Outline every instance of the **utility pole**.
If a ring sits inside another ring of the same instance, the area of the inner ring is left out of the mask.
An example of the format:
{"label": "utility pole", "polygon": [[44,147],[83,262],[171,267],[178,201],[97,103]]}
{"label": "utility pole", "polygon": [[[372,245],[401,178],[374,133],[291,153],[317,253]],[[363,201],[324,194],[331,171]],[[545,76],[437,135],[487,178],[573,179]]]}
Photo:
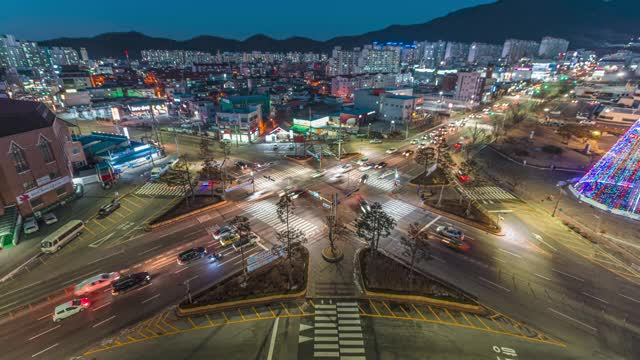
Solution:
{"label": "utility pole", "polygon": [[558,209],[559,203],[562,197],[564,192],[562,188],[560,188],[559,196],[557,201],[556,202],[552,213],[552,217],[555,217],[557,209]]}

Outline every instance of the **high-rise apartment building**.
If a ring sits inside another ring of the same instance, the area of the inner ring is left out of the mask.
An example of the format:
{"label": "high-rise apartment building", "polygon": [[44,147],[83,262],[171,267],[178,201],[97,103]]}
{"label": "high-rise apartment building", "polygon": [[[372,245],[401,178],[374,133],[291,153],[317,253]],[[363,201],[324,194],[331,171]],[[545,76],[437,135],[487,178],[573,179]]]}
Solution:
{"label": "high-rise apartment building", "polygon": [[446,51],[447,42],[443,41],[438,41],[436,42],[423,42],[418,45],[419,48],[423,49],[423,56],[422,54],[421,64],[428,67],[434,67],[439,66],[444,59]]}
{"label": "high-rise apartment building", "polygon": [[560,53],[566,53],[569,45],[569,41],[559,38],[548,37],[544,37],[541,42],[539,48],[538,55],[543,58],[550,59],[554,59],[558,57]]}
{"label": "high-rise apartment building", "polygon": [[360,52],[360,48],[355,48],[352,50],[345,50],[338,46],[333,49],[331,59],[330,57],[327,73],[328,76],[345,75],[350,75],[355,73],[358,59]]}
{"label": "high-rise apartment building", "polygon": [[501,56],[502,50],[502,46],[498,45],[476,42],[475,42],[470,45],[469,54],[467,58],[467,62],[472,64],[476,64],[484,66],[491,63],[496,63]]}
{"label": "high-rise apartment building", "polygon": [[459,63],[467,61],[470,45],[466,43],[454,42],[447,42],[445,50],[444,61],[448,64],[452,64]]}
{"label": "high-rise apartment building", "polygon": [[527,57],[532,57],[537,56],[540,45],[538,42],[529,40],[507,39],[504,43],[501,56],[507,63],[513,63],[517,62],[521,59]]}
{"label": "high-rise apartment building", "polygon": [[359,55],[358,59],[356,73],[392,73],[400,71],[400,54],[402,48],[393,44],[387,45],[365,45]]}
{"label": "high-rise apartment building", "polygon": [[476,72],[459,72],[457,80],[455,97],[457,100],[468,101],[478,101],[481,99],[481,95],[484,85],[484,79],[480,73]]}

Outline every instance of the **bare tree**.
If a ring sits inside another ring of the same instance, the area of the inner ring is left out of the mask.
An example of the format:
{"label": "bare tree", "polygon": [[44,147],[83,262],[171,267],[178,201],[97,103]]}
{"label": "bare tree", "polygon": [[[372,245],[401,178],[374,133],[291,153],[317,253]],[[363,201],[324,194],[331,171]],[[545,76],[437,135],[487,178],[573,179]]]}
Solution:
{"label": "bare tree", "polygon": [[384,237],[388,237],[397,224],[396,220],[394,219],[383,210],[381,204],[375,201],[370,207],[370,210],[361,214],[356,220],[356,233],[358,237],[364,240],[368,243],[374,254],[377,252],[380,238]]}
{"label": "bare tree", "polygon": [[194,191],[193,180],[189,168],[189,163],[187,159],[187,154],[180,156],[173,168],[172,176],[167,177],[167,184],[173,186],[179,186],[186,190],[185,193],[185,199],[187,203],[187,206],[189,206],[189,197],[193,198],[195,194]]}
{"label": "bare tree", "polygon": [[403,255],[410,257],[410,266],[409,285],[411,290],[413,284],[413,279],[415,264],[423,260],[430,258],[431,254],[431,250],[429,242],[429,237],[427,233],[421,231],[419,224],[414,222],[409,228],[407,237],[401,237],[401,243],[404,248]]}
{"label": "bare tree", "polygon": [[[248,217],[241,215],[236,215],[230,222],[231,225],[235,226],[239,235],[241,239],[245,237],[251,236],[251,225]],[[247,275],[245,259],[244,246],[240,246],[243,273],[246,279]]]}
{"label": "bare tree", "polygon": [[424,166],[424,170],[426,174],[427,171],[430,164],[431,165],[434,161],[436,153],[434,149],[431,147],[424,147],[420,149],[419,149],[415,156],[414,161],[418,164]]}
{"label": "bare tree", "polygon": [[476,122],[474,127],[471,132],[470,136],[469,140],[470,139],[469,143],[465,146],[465,155],[467,160],[469,160],[470,156],[470,152],[473,146],[483,141],[487,138],[487,133],[485,129],[479,127],[477,123],[478,122]]}
{"label": "bare tree", "polygon": [[285,246],[287,250],[287,258],[290,266],[288,270],[289,278],[289,287],[291,287],[292,280],[293,260],[293,254],[297,249],[295,248],[306,241],[306,237],[302,231],[290,228],[290,219],[293,215],[295,207],[294,201],[288,193],[287,193],[281,197],[276,205],[277,207],[276,211],[278,218],[286,227],[284,231],[276,233],[277,240]]}
{"label": "bare tree", "polygon": [[210,147],[210,140],[208,136],[206,136],[206,133],[202,133],[201,137],[200,138],[199,150],[201,159],[208,161],[212,159],[213,153],[213,152]]}

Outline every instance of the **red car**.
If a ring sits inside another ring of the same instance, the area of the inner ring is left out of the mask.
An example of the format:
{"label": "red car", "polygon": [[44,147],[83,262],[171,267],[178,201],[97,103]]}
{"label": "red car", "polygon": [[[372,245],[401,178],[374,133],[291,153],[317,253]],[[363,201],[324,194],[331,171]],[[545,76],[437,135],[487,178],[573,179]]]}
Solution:
{"label": "red car", "polygon": [[459,170],[457,175],[459,180],[462,182],[467,182],[471,180],[471,178],[465,173],[461,170]]}
{"label": "red car", "polygon": [[458,142],[459,143],[455,143],[454,146],[453,144],[454,148],[459,149],[462,147],[462,144]]}

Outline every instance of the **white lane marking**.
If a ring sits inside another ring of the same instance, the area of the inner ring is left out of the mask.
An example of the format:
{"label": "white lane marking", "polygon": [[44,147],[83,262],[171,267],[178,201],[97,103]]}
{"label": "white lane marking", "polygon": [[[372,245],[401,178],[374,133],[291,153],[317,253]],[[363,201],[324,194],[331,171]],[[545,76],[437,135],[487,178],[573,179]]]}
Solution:
{"label": "white lane marking", "polygon": [[494,256],[492,256],[492,258],[500,262],[505,263],[506,263],[506,261],[498,258]]}
{"label": "white lane marking", "polygon": [[535,234],[533,234],[536,239],[549,247],[554,251],[557,251],[557,249],[545,241],[543,240],[542,236],[539,235],[534,233]]}
{"label": "white lane marking", "polygon": [[635,299],[633,298],[620,293],[618,293],[618,295],[627,299],[633,301],[637,303],[640,303],[640,300]]}
{"label": "white lane marking", "polygon": [[521,258],[521,256],[512,252],[502,249],[498,249],[503,252],[511,255],[518,258]]}
{"label": "white lane marking", "polygon": [[174,274],[177,274],[188,269],[189,268],[185,266],[184,268],[183,266],[183,268],[179,270],[174,272]]}
{"label": "white lane marking", "polygon": [[93,308],[92,311],[97,311],[111,304],[112,304],[112,302],[108,302],[104,304],[99,306],[100,307]]}
{"label": "white lane marking", "polygon": [[143,304],[152,300],[160,296],[160,294],[157,294],[147,299],[142,301],[141,303]]}
{"label": "white lane marking", "polygon": [[431,254],[431,258],[432,258],[443,263],[446,263],[446,261],[436,256],[432,255]]}
{"label": "white lane marking", "polygon": [[37,356],[40,355],[45,352],[59,345],[59,343],[57,343],[37,353],[32,355],[32,359],[33,358]]}
{"label": "white lane marking", "polygon": [[112,254],[106,256],[92,261],[87,264],[87,265],[91,265],[98,262],[120,254],[124,253],[124,250],[122,250],[116,253]]}
{"label": "white lane marking", "polygon": [[86,273],[82,275],[76,277],[63,283],[63,285],[66,285],[73,282],[78,280],[82,278],[84,278],[88,279],[100,273],[101,272],[97,272],[93,275],[89,276],[88,277]]}
{"label": "white lane marking", "polygon": [[33,283],[22,287],[8,292],[2,294],[0,297],[3,297],[11,294],[25,289],[36,285],[42,282],[43,281],[38,281]]}
{"label": "white lane marking", "polygon": [[279,317],[275,320],[270,341],[270,346],[269,348],[267,360],[272,360],[276,337],[278,326],[279,321]]}
{"label": "white lane marking", "polygon": [[422,232],[426,230],[437,221],[441,218],[441,215],[439,215],[435,218],[421,229],[420,232]]}
{"label": "white lane marking", "polygon": [[115,318],[115,315],[112,316],[92,326],[92,328],[95,328]]}
{"label": "white lane marking", "polygon": [[270,250],[259,241],[255,242],[262,248],[266,251]]}
{"label": "white lane marking", "polygon": [[582,322],[578,320],[560,312],[551,308],[549,308],[547,309],[557,314],[575,322],[588,328],[594,331],[597,331],[597,329]]}
{"label": "white lane marking", "polygon": [[47,330],[32,337],[28,339],[29,341],[39,337],[43,335],[60,327],[62,325],[58,325],[54,327]]}
{"label": "white lane marking", "polygon": [[602,299],[590,294],[586,293],[587,292],[582,292],[582,294],[587,296],[604,303],[606,304],[610,304],[608,302]]}
{"label": "white lane marking", "polygon": [[199,277],[200,276],[196,275],[186,280],[185,281],[185,282],[189,282]]}
{"label": "white lane marking", "polygon": [[2,309],[13,305],[17,303],[17,301],[14,301],[14,302],[7,304],[4,305],[0,307],[0,309]]}
{"label": "white lane marking", "polygon": [[138,254],[138,255],[142,255],[157,249],[161,247],[159,244],[158,246],[156,246],[150,249],[148,249]]}
{"label": "white lane marking", "polygon": [[482,277],[479,277],[479,279],[480,279],[499,288],[505,290],[507,292],[511,292],[510,290],[500,285],[486,279]]}
{"label": "white lane marking", "polygon": [[546,280],[551,281],[551,279],[536,273],[534,273],[534,275],[541,278]]}
{"label": "white lane marking", "polygon": [[553,268],[551,270],[553,271],[561,274],[579,281],[584,282],[584,280],[580,278],[570,274],[564,272]]}
{"label": "white lane marking", "polygon": [[48,314],[47,314],[37,319],[37,320],[41,320],[52,316],[54,314],[50,313]]}

